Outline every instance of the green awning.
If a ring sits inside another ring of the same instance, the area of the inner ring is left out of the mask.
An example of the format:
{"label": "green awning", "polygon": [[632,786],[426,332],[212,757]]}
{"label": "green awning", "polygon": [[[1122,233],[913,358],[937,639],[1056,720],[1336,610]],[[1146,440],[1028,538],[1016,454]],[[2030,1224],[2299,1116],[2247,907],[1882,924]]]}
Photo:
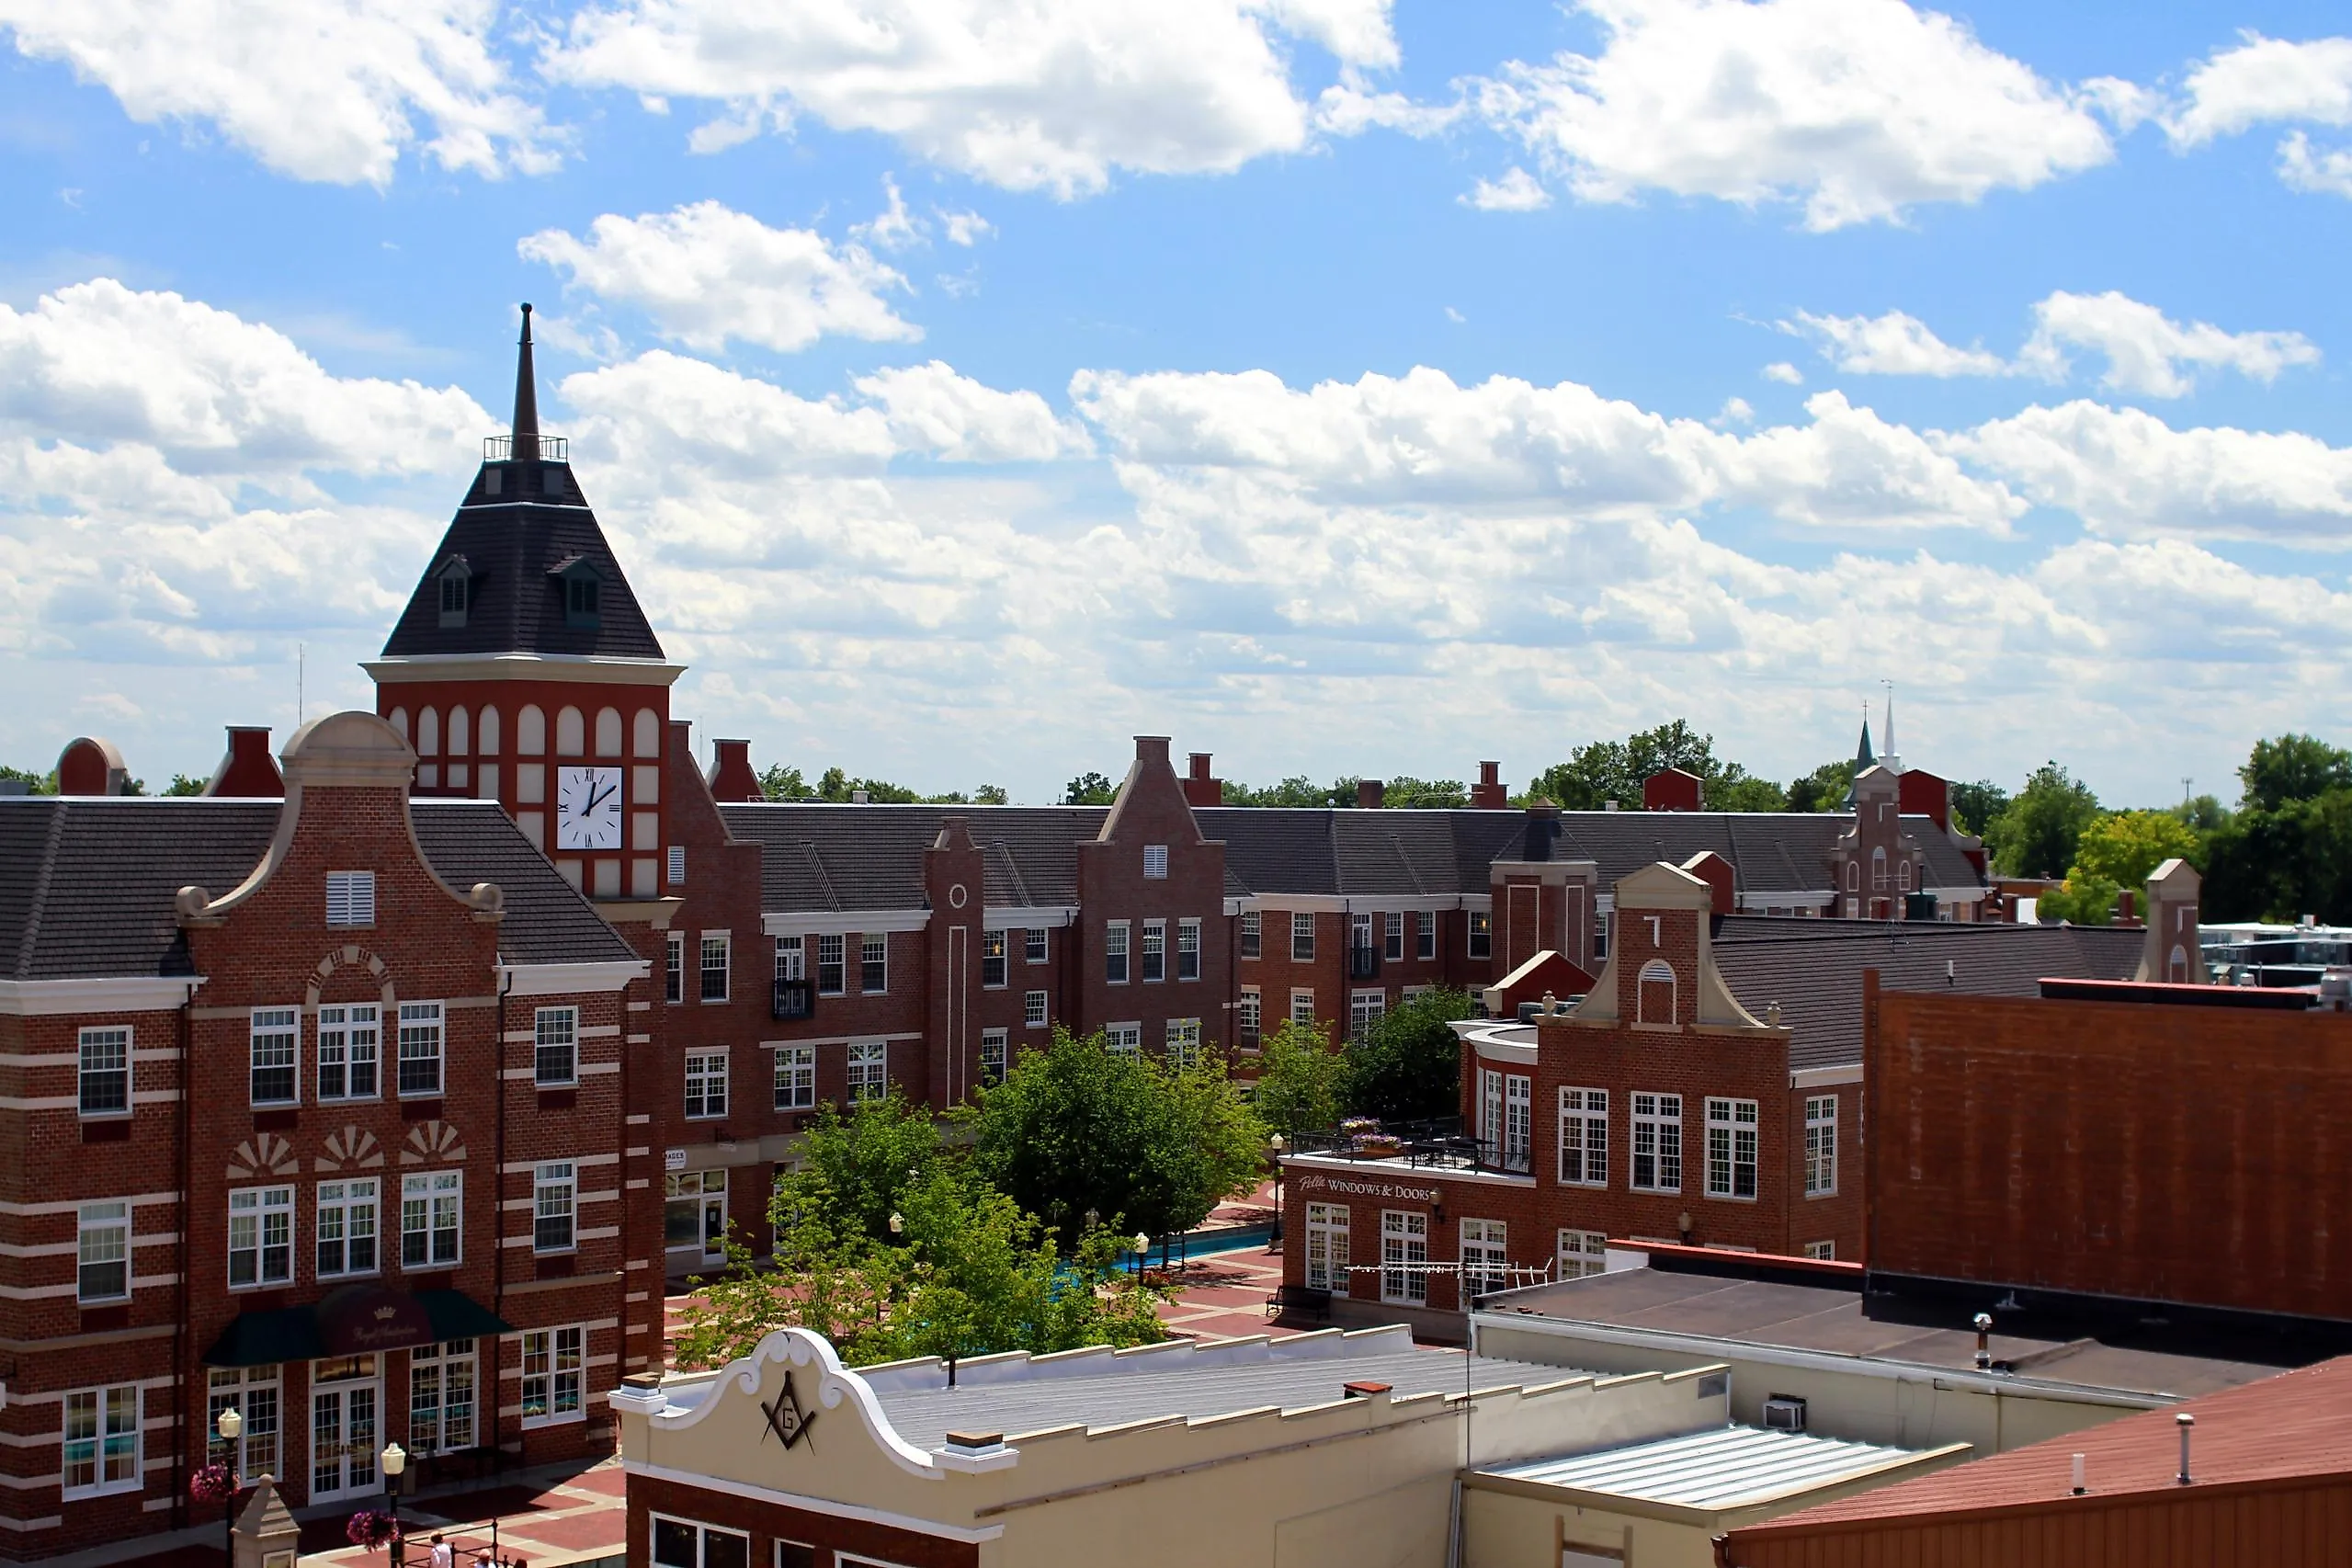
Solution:
{"label": "green awning", "polygon": [[304,1306],[259,1312],[245,1312],[232,1320],[202,1358],[207,1365],[222,1368],[243,1368],[315,1359],[326,1354],[318,1334],[315,1307]]}
{"label": "green awning", "polygon": [[432,1326],[435,1343],[459,1339],[490,1337],[517,1332],[494,1312],[463,1292],[450,1288],[415,1291],[416,1300],[423,1305]]}
{"label": "green awning", "polygon": [[[242,1368],[304,1361],[354,1352],[354,1346],[332,1346],[323,1327],[320,1302],[296,1307],[243,1312],[230,1322],[202,1358],[208,1366]],[[494,1312],[460,1290],[447,1289],[419,1290],[411,1297],[369,1286],[366,1293],[372,1299],[410,1307],[399,1319],[417,1325],[413,1332],[380,1338],[361,1348],[385,1350],[457,1340],[493,1337],[516,1331]]]}

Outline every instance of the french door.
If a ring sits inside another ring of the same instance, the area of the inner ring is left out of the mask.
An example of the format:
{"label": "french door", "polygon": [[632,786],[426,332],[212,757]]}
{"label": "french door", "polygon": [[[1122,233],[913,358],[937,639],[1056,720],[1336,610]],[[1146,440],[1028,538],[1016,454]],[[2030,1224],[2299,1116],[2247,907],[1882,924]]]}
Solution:
{"label": "french door", "polygon": [[379,1469],[381,1388],[373,1355],[312,1362],[310,1502],[317,1503],[352,1497],[373,1496],[382,1490]]}

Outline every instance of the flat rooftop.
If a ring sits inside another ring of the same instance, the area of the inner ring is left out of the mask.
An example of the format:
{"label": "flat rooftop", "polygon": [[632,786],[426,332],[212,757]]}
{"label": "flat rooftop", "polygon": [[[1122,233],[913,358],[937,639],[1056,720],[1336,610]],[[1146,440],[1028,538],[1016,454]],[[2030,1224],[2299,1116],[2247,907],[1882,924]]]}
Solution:
{"label": "flat rooftop", "polygon": [[[1974,1370],[1973,1303],[1864,1294],[1858,1281],[1793,1279],[1763,1264],[1749,1271],[1735,1254],[1705,1269],[1656,1265],[1506,1292],[1485,1300],[1482,1318],[1518,1315],[1688,1339],[1693,1353],[1721,1356],[1712,1346],[1753,1346],[1890,1361],[1963,1372]],[[1996,1370],[2024,1380],[2127,1393],[2189,1397],[2242,1385],[2321,1358],[2327,1348],[2275,1331],[2121,1317],[2107,1322],[2059,1318],[1998,1311],[1989,1347]]]}
{"label": "flat rooftop", "polygon": [[1747,1508],[1945,1459],[1965,1444],[1937,1450],[1917,1450],[1740,1426],[1733,1426],[1594,1452],[1480,1469],[1473,1474],[1557,1487],[1609,1497],[1719,1512]]}

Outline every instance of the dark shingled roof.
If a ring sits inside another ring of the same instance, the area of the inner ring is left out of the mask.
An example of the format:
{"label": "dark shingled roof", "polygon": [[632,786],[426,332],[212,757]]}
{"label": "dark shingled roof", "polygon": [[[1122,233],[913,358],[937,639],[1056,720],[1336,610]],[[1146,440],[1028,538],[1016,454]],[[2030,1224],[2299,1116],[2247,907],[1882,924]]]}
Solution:
{"label": "dark shingled roof", "polygon": [[[483,464],[384,646],[384,657],[513,653],[662,659],[664,653],[567,462],[492,462]],[[600,576],[598,625],[591,629],[566,625],[562,583],[550,574],[573,558],[591,563]],[[472,576],[466,625],[446,629],[439,624],[439,576],[452,556],[462,556]],[[485,487],[494,472],[503,486],[494,495]]]}
{"label": "dark shingled roof", "polygon": [[2042,977],[2128,979],[2136,970],[2143,935],[2139,929],[1966,923],[1851,921],[1836,919],[1729,915],[1714,919],[1713,955],[1734,995],[1758,1018],[1778,1001],[1783,1024],[1791,1027],[1790,1067],[1797,1070],[1855,1063],[1862,1060],[1861,997],[1863,971],[1877,968],[1882,990],[1942,991],[2006,997],[2036,997]]}
{"label": "dark shingled roof", "polygon": [[862,911],[924,908],[923,852],[936,841],[945,818],[962,816],[983,856],[984,903],[991,907],[1060,906],[1076,903],[1076,844],[1096,837],[1108,810],[1103,807],[1019,807],[782,802],[722,804],[720,811],[735,838],[763,844],[763,908],[771,911]]}
{"label": "dark shingled roof", "polygon": [[[189,973],[187,953],[174,915],[174,895],[182,885],[201,886],[219,897],[242,882],[262,858],[277,825],[281,801],[202,798],[0,797],[0,978],[28,981]],[[492,802],[416,801],[412,807],[419,844],[441,879],[462,891],[482,881],[497,883],[506,895],[499,950],[511,962],[627,961],[638,956]]]}

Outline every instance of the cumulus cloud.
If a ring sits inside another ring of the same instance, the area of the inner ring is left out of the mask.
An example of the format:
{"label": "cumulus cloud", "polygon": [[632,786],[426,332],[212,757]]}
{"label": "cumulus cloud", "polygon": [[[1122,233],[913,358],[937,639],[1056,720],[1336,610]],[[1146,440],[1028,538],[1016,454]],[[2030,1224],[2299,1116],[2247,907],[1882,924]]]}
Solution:
{"label": "cumulus cloud", "polygon": [[1459,199],[1465,204],[1483,210],[1497,211],[1530,211],[1548,207],[1551,200],[1551,194],[1523,168],[1515,165],[1498,180],[1477,179],[1471,191]]}
{"label": "cumulus cloud", "polygon": [[1066,199],[1101,191],[1118,170],[1170,174],[1229,172],[1256,157],[1301,149],[1312,132],[1312,108],[1294,85],[1286,40],[1310,40],[1355,71],[1386,69],[1398,60],[1388,0],[1206,0],[1175,11],[1147,0],[1043,0],[1010,9],[972,0],[849,0],[837,6],[743,8],[730,0],[612,0],[577,14],[543,63],[556,80],[720,105],[720,118],[696,143],[709,151],[807,115],[835,130],[881,133],[924,159],[1011,189],[1042,189]]}
{"label": "cumulus cloud", "polygon": [[[660,214],[599,216],[585,239],[554,228],[529,235],[517,244],[519,255],[567,272],[574,284],[605,300],[642,309],[664,338],[715,352],[731,338],[786,351],[801,349],[828,333],[880,341],[917,339],[921,330],[896,314],[886,294],[906,288],[904,277],[858,244],[835,245],[812,230],[776,228],[708,199]],[[904,218],[893,186],[892,207]]]}
{"label": "cumulus cloud", "polygon": [[1924,323],[1899,309],[1876,317],[1816,315],[1800,311],[1792,330],[1801,330],[1818,338],[1823,356],[1845,372],[1944,377],[2000,375],[2010,368],[2001,357],[1975,347],[1962,349],[1945,343]]}
{"label": "cumulus cloud", "polygon": [[179,122],[208,127],[278,172],[303,180],[387,185],[403,153],[417,150],[440,166],[494,176],[511,168],[537,174],[555,166],[555,145],[538,108],[517,93],[489,42],[498,8],[494,0],[246,0],[226,6],[199,0],[0,0],[0,20],[25,56],[65,62],[80,79],[103,86],[141,123]]}
{"label": "cumulus cloud", "polygon": [[2237,46],[2217,51],[2187,75],[2180,103],[2164,117],[2165,130],[2176,148],[2189,148],[2268,122],[2299,121],[2336,126],[2352,125],[2352,38],[2338,37],[2299,42],[2270,39],[2251,30],[2242,33]]}
{"label": "cumulus cloud", "polygon": [[1547,63],[1512,62],[1477,89],[1482,108],[1494,126],[1522,142],[1586,201],[1625,201],[1648,189],[1744,203],[1801,202],[1806,227],[1818,231],[1900,218],[1907,208],[1929,201],[1973,201],[1997,188],[2025,189],[2108,161],[2112,137],[2095,110],[2113,101],[2112,93],[2069,91],[1979,41],[1960,21],[1893,0],[1585,0],[1580,7],[1602,28],[1605,45],[1596,56],[1564,51]]}
{"label": "cumulus cloud", "polygon": [[2282,141],[2278,151],[2280,176],[2290,187],[2308,192],[2352,197],[2352,148],[2316,149],[2304,132],[2297,131]]}
{"label": "cumulus cloud", "polygon": [[1055,415],[1040,395],[1029,391],[1002,392],[959,374],[944,362],[934,360],[924,365],[882,370],[856,381],[855,389],[881,407],[894,438],[903,450],[924,452],[950,462],[1042,461],[1091,451],[1091,441],[1083,428]]}
{"label": "cumulus cloud", "polygon": [[2319,363],[2320,350],[2300,333],[2287,331],[2228,332],[2205,323],[2178,324],[2154,307],[2112,290],[2096,296],[2057,291],[2034,305],[2035,330],[2019,358],[2022,365],[2060,380],[2067,371],[2065,350],[2069,346],[2099,353],[2108,360],[2101,383],[2117,391],[2166,398],[2181,397],[2192,390],[2197,369],[2229,369],[2267,384],[2285,369]]}
{"label": "cumulus cloud", "polygon": [[1804,378],[1802,373],[1794,364],[1785,361],[1777,361],[1766,365],[1760,372],[1763,378],[1776,383],[1794,386],[1802,384]]}

